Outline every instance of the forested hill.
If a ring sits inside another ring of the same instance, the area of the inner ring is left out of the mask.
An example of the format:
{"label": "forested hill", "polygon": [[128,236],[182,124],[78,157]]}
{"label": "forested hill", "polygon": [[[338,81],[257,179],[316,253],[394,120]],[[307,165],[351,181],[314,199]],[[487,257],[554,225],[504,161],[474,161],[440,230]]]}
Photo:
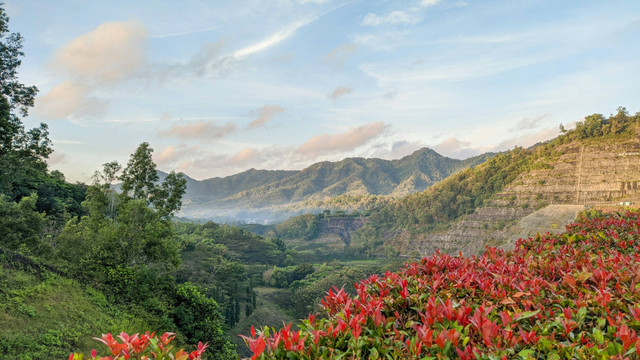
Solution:
{"label": "forested hill", "polygon": [[[404,253],[428,254],[436,250],[457,253],[474,254],[483,250],[486,245],[499,245],[511,242],[515,238],[527,236],[527,222],[537,223],[532,230],[544,232],[541,221],[558,230],[565,228],[558,218],[566,215],[584,206],[615,206],[621,203],[633,203],[640,200],[640,160],[640,113],[631,115],[621,106],[616,114],[606,117],[600,114],[589,115],[572,130],[565,131],[557,138],[530,148],[518,148],[496,155],[481,165],[457,173],[423,192],[416,193],[374,209],[365,227],[352,234],[353,244],[359,251],[369,253],[399,252]],[[543,221],[546,213],[556,218]]]}
{"label": "forested hill", "polygon": [[[241,192],[267,184],[279,181],[300,172],[293,170],[262,170],[250,169],[240,173],[225,177],[216,177],[199,181],[184,175],[187,182],[187,191],[185,199],[194,204],[224,199],[235,195]],[[159,170],[159,176],[162,181],[167,174]]]}
{"label": "forested hill", "polygon": [[[290,209],[297,204],[343,195],[358,196],[383,195],[401,196],[421,191],[452,174],[464,169],[482,163],[492,155],[486,154],[462,160],[445,157],[430,149],[424,148],[397,160],[387,160],[372,158],[349,158],[336,162],[322,162],[314,164],[300,171],[272,171],[252,169],[229,177],[208,179],[200,181],[187,178],[187,190],[182,213],[188,217],[213,218],[219,220],[245,220],[260,213],[263,218],[252,219],[260,222],[279,217],[275,214],[281,209]],[[282,213],[284,218],[291,214]],[[235,211],[242,208],[241,214]]]}

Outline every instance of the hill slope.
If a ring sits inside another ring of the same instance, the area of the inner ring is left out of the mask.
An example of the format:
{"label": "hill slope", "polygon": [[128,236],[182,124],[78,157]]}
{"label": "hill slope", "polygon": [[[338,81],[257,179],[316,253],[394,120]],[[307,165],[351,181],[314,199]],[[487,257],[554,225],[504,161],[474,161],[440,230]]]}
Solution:
{"label": "hill slope", "polygon": [[[640,175],[640,114],[630,116],[623,108],[617,114],[606,118],[598,114],[588,116],[572,130],[546,143],[527,149],[518,148],[498,155],[481,165],[458,173],[433,187],[377,209],[366,227],[357,232],[355,244],[370,253],[384,239],[386,247],[404,254],[428,254],[438,249],[452,253],[476,254],[487,245],[498,245],[510,243],[519,236],[528,235],[536,229],[525,230],[529,227],[521,219],[549,205],[575,205],[574,213],[582,206],[613,205],[638,198]],[[547,225],[563,228],[567,221]]]}
{"label": "hill slope", "polygon": [[330,290],[322,301],[321,312],[304,320],[298,331],[287,324],[283,329],[264,329],[253,332],[245,339],[255,359],[463,359],[637,359],[640,339],[636,331],[640,317],[640,294],[637,289],[640,242],[640,214],[636,211],[622,215],[602,216],[581,220],[567,227],[565,234],[537,236],[519,241],[513,252],[490,248],[481,256],[467,257],[438,253],[414,263],[408,263],[399,271],[372,275],[356,284],[356,296],[337,288]]}
{"label": "hill slope", "polygon": [[[360,196],[383,195],[401,196],[423,190],[453,173],[482,162],[491,155],[483,155],[463,160],[447,158],[428,148],[424,148],[398,160],[391,160],[356,158],[349,158],[336,162],[322,162],[314,164],[300,171],[269,171],[252,169],[242,173],[223,178],[216,178],[199,181],[189,178],[182,214],[188,217],[213,218],[219,220],[246,220],[262,222],[276,218],[285,218],[302,210],[308,211],[315,210],[309,201],[344,195],[355,195]],[[303,208],[295,210],[295,205]]]}

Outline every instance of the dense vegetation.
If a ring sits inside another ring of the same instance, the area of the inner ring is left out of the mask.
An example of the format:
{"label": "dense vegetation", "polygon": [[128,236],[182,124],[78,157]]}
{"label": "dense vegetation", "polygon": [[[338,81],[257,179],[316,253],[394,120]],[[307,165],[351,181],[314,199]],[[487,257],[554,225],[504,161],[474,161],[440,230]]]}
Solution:
{"label": "dense vegetation", "polygon": [[[52,151],[46,124],[26,131],[22,119],[33,105],[37,88],[20,84],[16,75],[23,55],[21,35],[8,33],[8,16],[0,5],[0,181],[0,306],[3,310],[1,320],[0,352],[3,358],[30,359],[65,357],[73,350],[88,350],[91,335],[115,331],[143,332],[150,329],[176,331],[177,344],[207,342],[212,349],[207,358],[224,360],[236,358],[235,348],[226,336],[223,318],[215,300],[205,296],[200,288],[187,282],[176,282],[175,276],[180,259],[180,243],[174,232],[172,216],[180,208],[186,182],[180,174],[170,173],[161,183],[151,156],[152,150],[146,142],[140,145],[120,175],[121,166],[115,162],[105,164],[103,171],[95,174],[92,186],[67,183],[59,171],[48,172],[46,160]],[[121,181],[122,192],[116,193],[111,186],[115,180]]]}
{"label": "dense vegetation", "polygon": [[380,250],[383,239],[399,229],[422,233],[445,228],[453,221],[472,212],[514,180],[520,173],[548,166],[558,155],[557,150],[558,146],[573,141],[596,141],[626,138],[636,133],[640,124],[640,112],[632,116],[621,106],[616,114],[608,117],[598,114],[587,116],[583,122],[578,122],[575,129],[568,131],[561,126],[563,134],[548,142],[525,149],[520,147],[494,156],[482,164],[461,171],[420,193],[412,194],[396,201],[372,209],[370,221],[354,235],[354,245],[361,253],[370,254]]}
{"label": "dense vegetation", "polygon": [[637,287],[640,268],[640,212],[629,212],[623,215],[612,215],[585,219],[567,227],[566,233],[559,235],[544,235],[519,241],[512,253],[490,247],[482,256],[468,258],[437,254],[407,265],[398,273],[387,272],[384,276],[374,275],[356,284],[357,296],[351,296],[342,289],[331,290],[322,301],[323,313],[309,316],[299,331],[287,326],[279,330],[267,328],[252,333],[246,340],[256,359],[438,359],[442,358],[481,359],[584,359],[637,358],[640,347],[640,294]]}

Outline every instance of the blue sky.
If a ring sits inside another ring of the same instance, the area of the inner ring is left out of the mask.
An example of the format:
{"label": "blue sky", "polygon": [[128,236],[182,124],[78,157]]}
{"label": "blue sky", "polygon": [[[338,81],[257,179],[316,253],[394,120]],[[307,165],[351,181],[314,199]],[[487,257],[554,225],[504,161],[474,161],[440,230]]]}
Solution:
{"label": "blue sky", "polygon": [[5,6],[10,18],[10,28],[26,37],[20,79],[41,89],[34,108],[25,122],[29,127],[43,121],[49,124],[55,151],[49,162],[52,169],[62,170],[69,180],[86,181],[104,163],[115,159],[124,164],[140,142],[148,141],[155,150],[155,160],[161,170],[177,170],[199,179],[233,174],[248,169],[300,169],[320,160],[337,160],[350,156],[398,158],[426,145],[449,157],[463,158],[485,152],[528,146],[556,135],[559,123],[570,124],[593,112],[608,114],[625,105],[633,114],[640,109],[640,1],[351,0],[143,1],[9,0]]}

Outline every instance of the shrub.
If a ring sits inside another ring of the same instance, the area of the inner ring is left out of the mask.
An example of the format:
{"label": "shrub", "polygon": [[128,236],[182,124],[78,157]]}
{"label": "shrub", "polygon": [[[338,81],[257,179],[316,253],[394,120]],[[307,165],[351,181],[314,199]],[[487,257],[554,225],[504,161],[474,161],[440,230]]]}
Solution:
{"label": "shrub", "polygon": [[517,242],[515,250],[510,252],[488,247],[482,256],[468,258],[438,253],[419,262],[407,264],[404,269],[396,273],[387,272],[384,276],[374,275],[356,284],[357,296],[351,296],[342,289],[331,289],[322,301],[323,314],[310,315],[296,331],[288,325],[279,330],[264,328],[244,338],[255,359],[439,359],[447,358],[476,359],[608,359],[638,358],[640,343],[640,211],[619,216],[609,216],[583,220],[567,227],[567,232],[560,235],[545,234]]}
{"label": "shrub", "polygon": [[[97,350],[92,350],[90,359],[111,360],[139,359],[154,360],[200,360],[209,344],[203,344],[199,342],[195,350],[190,353],[186,352],[182,349],[175,351],[170,343],[176,337],[174,333],[165,332],[161,337],[156,336],[155,333],[146,333],[142,335],[137,334],[131,335],[122,332],[118,337],[121,341],[120,343],[111,333],[103,334],[101,338],[94,338],[108,347],[112,356],[98,357]],[[68,360],[84,360],[84,354],[71,353]]]}

